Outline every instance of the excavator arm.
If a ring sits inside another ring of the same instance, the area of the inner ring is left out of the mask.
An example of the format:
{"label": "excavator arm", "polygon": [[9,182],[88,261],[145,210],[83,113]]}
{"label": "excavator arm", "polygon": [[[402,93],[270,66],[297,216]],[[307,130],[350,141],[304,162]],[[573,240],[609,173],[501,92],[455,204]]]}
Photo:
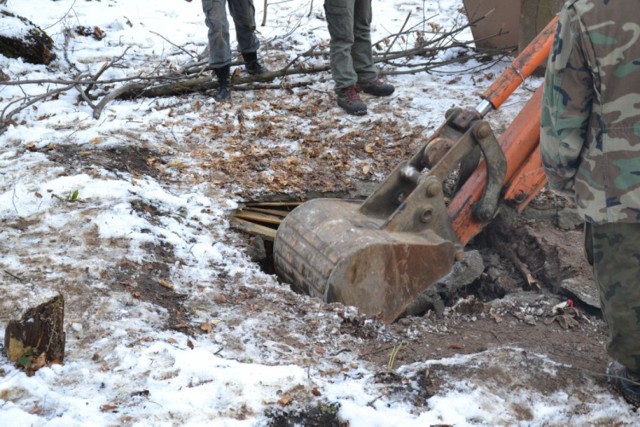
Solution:
{"label": "excavator arm", "polygon": [[[502,200],[512,202],[521,211],[546,183],[538,149],[542,87],[538,89],[505,132],[497,139],[484,116],[500,107],[513,91],[544,62],[550,52],[557,23],[555,18],[518,56],[507,70],[485,91],[478,106],[474,110],[454,109],[446,113],[446,120],[409,160],[400,163],[364,202],[335,199],[315,199],[301,205],[286,216],[277,231],[274,243],[274,262],[277,274],[296,289],[329,302],[339,301],[388,322],[396,320],[420,293],[447,274],[455,262],[463,258],[465,245],[493,219]],[[445,198],[445,179],[457,173],[458,181],[454,193]]]}

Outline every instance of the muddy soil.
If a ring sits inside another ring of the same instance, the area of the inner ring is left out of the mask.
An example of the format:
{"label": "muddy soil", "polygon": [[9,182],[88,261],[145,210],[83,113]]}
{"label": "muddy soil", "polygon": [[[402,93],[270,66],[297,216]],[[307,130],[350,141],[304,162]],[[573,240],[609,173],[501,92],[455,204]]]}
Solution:
{"label": "muddy soil", "polygon": [[[584,380],[605,384],[603,373],[608,361],[604,346],[607,336],[607,327],[598,308],[590,304],[597,298],[590,267],[583,256],[582,224],[572,203],[544,190],[525,211],[519,214],[509,207],[503,207],[499,216],[468,247],[481,251],[486,269],[478,280],[466,288],[458,297],[450,302],[445,315],[439,318],[428,312],[426,316],[403,318],[392,326],[399,334],[410,329],[417,334],[414,339],[408,340],[396,359],[396,363],[408,364],[428,357],[438,359],[460,354],[477,353],[495,347],[513,347],[528,352],[547,355],[557,362],[570,365],[575,372],[571,377],[578,381],[584,375]],[[362,357],[383,366],[388,363],[388,352],[381,351],[384,346],[374,344],[362,351]],[[583,299],[562,285],[566,280],[581,283],[590,294]],[[532,377],[532,387],[541,390],[559,387],[545,376]],[[480,371],[473,373],[489,380],[496,373]],[[567,300],[572,307],[565,307]]]}
{"label": "muddy soil", "polygon": [[[579,390],[588,389],[592,383],[605,385],[603,374],[608,360],[604,348],[608,331],[597,306],[590,266],[584,260],[582,246],[582,224],[571,202],[544,189],[521,214],[504,205],[496,219],[467,246],[466,251],[479,251],[485,268],[478,279],[446,297],[444,311],[429,310],[421,316],[407,316],[391,325],[385,325],[375,319],[351,314],[338,304],[318,304],[317,300],[287,292],[286,287],[274,297],[265,298],[253,290],[240,287],[239,292],[219,295],[218,303],[242,306],[246,316],[262,311],[303,323],[310,318],[310,325],[298,326],[303,335],[316,336],[314,310],[338,312],[340,320],[339,331],[341,347],[327,348],[317,357],[322,358],[325,351],[334,355],[344,352],[379,367],[379,381],[387,385],[390,393],[409,393],[418,406],[450,381],[467,377],[482,382],[508,381],[515,359],[521,358],[519,365],[530,371],[526,387],[547,394],[570,385]],[[172,295],[172,290],[154,285],[161,270],[173,262],[170,248],[149,248],[162,262],[136,271],[136,282],[151,285],[139,287],[137,297],[156,302],[170,312],[168,327],[194,334],[203,333],[188,322],[190,309],[182,295]],[[505,349],[503,365],[496,359],[488,369],[470,367],[464,372],[451,370],[444,364],[417,381],[425,387],[416,392],[408,389],[406,378],[394,372],[393,368],[426,360],[436,360],[466,354],[477,354],[498,348]],[[336,411],[328,401],[326,407],[276,411],[271,414],[273,426],[304,425],[340,425],[335,416]],[[128,155],[129,164],[117,164],[123,157],[114,152],[104,153],[102,164],[109,164],[112,169],[144,174],[157,153],[137,151]],[[239,246],[245,246],[248,253],[260,252],[260,267],[269,274],[274,273],[271,257],[272,246],[255,240],[255,236],[240,233]],[[336,197],[363,198],[371,191],[373,182],[354,180],[329,196]],[[527,358],[527,354],[541,354],[562,365],[563,374],[550,378],[542,367]],[[275,341],[302,348],[307,343],[288,341],[287,331],[268,328],[268,334],[279,337]],[[562,285],[567,281],[582,284],[590,295],[576,295]],[[128,282],[123,279],[133,271],[124,264],[119,266],[118,287],[126,286]],[[153,207],[141,205],[134,207],[152,219],[163,214]],[[277,192],[260,195],[261,200],[280,200],[284,197]],[[313,198],[324,195],[313,190],[305,195]],[[93,163],[79,156],[76,165]],[[523,408],[522,420],[529,417]],[[573,306],[565,307],[569,299]]]}
{"label": "muddy soil", "polygon": [[[365,317],[344,317],[340,332],[357,338],[350,347],[341,350],[351,352],[357,359],[372,363],[379,368],[378,380],[385,384],[389,393],[397,393],[419,407],[455,380],[470,380],[475,383],[509,385],[516,391],[522,387],[547,396],[560,390],[587,390],[595,385],[606,387],[604,373],[608,360],[604,347],[607,337],[607,329],[597,305],[597,297],[589,266],[583,256],[582,224],[571,202],[545,190],[520,214],[505,205],[496,219],[466,248],[481,252],[485,268],[478,279],[448,297],[442,314],[430,309],[422,316],[407,316],[387,327],[383,332]],[[481,355],[488,351],[490,361],[478,361],[463,369],[453,368],[445,363],[436,364],[412,381],[394,371],[395,367],[465,355]],[[318,412],[310,411],[273,413],[273,426],[290,426],[302,420],[304,425],[341,425],[322,411],[322,421],[318,423]],[[557,364],[560,375],[549,376],[538,359],[530,358],[532,354],[541,355]],[[530,408],[515,408],[523,421],[533,418]],[[579,283],[586,294],[577,295],[572,287],[563,286],[566,282]],[[587,405],[586,396],[577,391],[577,399]]]}
{"label": "muddy soil", "polygon": [[[255,335],[265,339],[265,354],[284,354],[288,363],[312,366],[329,361],[340,367],[340,355],[349,354],[352,361],[366,363],[377,369],[376,380],[387,388],[385,392],[413,402],[418,410],[430,397],[449,387],[453,380],[472,379],[477,383],[507,383],[514,391],[523,386],[546,395],[557,390],[587,390],[604,385],[606,326],[597,307],[590,270],[583,257],[581,223],[570,202],[544,190],[521,215],[505,205],[492,223],[465,248],[480,253],[484,267],[478,279],[448,295],[441,310],[428,310],[421,316],[406,316],[390,326],[336,304],[329,304],[292,292],[286,284],[274,288],[268,284],[262,289],[221,274],[214,279],[217,294],[209,298],[179,295],[167,281],[169,269],[177,260],[170,245],[151,245],[145,249],[154,261],[142,266],[124,261],[116,247],[110,249],[116,262],[110,278],[102,278],[110,287],[104,293],[117,298],[122,291],[137,299],[151,302],[167,314],[164,327],[184,331],[187,335],[206,334],[214,328],[228,343],[219,355],[232,358],[242,354],[243,345],[234,334],[234,326],[252,318]],[[414,151],[426,129],[381,122],[374,129],[384,150],[358,149],[359,144],[366,144],[370,134],[351,134],[333,142],[339,149],[322,151],[325,141],[309,140],[308,146],[318,150],[293,159],[285,149],[282,153],[243,146],[241,138],[228,150],[244,153],[240,160],[224,163],[218,152],[205,153],[207,169],[194,169],[191,176],[225,188],[249,202],[257,191],[262,200],[285,198],[328,194],[355,197],[370,193],[371,175],[386,176],[399,159]],[[65,173],[91,173],[98,166],[118,176],[125,171],[135,177],[149,175],[160,181],[172,182],[182,175],[173,173],[182,160],[199,157],[188,151],[163,153],[131,144],[129,148],[84,151],[62,145],[44,150],[53,162],[64,166]],[[321,407],[304,405],[315,398],[306,392],[288,391],[299,405],[271,412],[272,425],[340,425],[331,401]],[[257,249],[254,236],[232,231],[225,238],[249,253],[262,252],[261,267],[270,275],[268,246]],[[397,368],[428,360],[434,361],[463,354],[473,357],[465,369],[453,369],[445,363],[434,363],[428,371],[408,372]],[[131,206],[151,224],[175,213],[162,211],[162,207],[138,202]],[[86,287],[68,305],[76,316],[92,304],[96,291]],[[208,311],[221,322],[216,325],[195,323],[193,313],[198,311]],[[34,224],[19,222],[3,225],[14,234],[27,232]],[[543,355],[553,362],[559,375],[551,376],[535,355]],[[375,162],[361,161],[354,153],[375,152]],[[517,408],[524,422],[532,417],[529,408]],[[261,174],[267,167],[278,171],[275,179],[269,174]],[[514,368],[523,384],[511,382]],[[410,141],[386,146],[385,141],[405,141]],[[89,274],[78,268],[78,278]],[[82,340],[89,346],[92,339],[89,335]],[[587,405],[589,396],[578,396]],[[353,171],[339,181],[344,171]]]}

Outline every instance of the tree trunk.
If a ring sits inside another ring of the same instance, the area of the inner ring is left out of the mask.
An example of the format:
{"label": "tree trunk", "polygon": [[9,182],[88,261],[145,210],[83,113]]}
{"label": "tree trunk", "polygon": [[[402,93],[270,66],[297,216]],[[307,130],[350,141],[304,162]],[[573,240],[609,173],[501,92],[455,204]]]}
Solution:
{"label": "tree trunk", "polygon": [[12,320],[8,323],[5,333],[5,342],[4,349],[7,357],[28,371],[33,372],[41,367],[51,363],[62,363],[64,359],[65,335],[63,323],[64,319],[64,300],[62,295],[58,295],[49,301],[30,309],[22,316],[21,320]]}

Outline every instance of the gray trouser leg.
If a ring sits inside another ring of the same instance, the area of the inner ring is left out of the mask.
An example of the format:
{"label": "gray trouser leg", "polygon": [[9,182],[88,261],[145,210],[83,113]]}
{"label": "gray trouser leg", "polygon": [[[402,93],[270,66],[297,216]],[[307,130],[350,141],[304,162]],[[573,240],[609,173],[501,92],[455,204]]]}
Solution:
{"label": "gray trouser leg", "polygon": [[256,29],[255,16],[255,8],[252,0],[228,0],[230,13],[233,18],[235,26],[238,45],[241,53],[248,53],[257,52],[259,46],[259,42],[255,34]]}
{"label": "gray trouser leg", "polygon": [[217,68],[227,65],[231,62],[232,58],[229,35],[229,26],[226,13],[226,0],[202,0],[204,15],[205,13],[205,22],[208,28],[209,58],[209,66]]}
{"label": "gray trouser leg", "polygon": [[592,257],[594,275],[599,291],[603,315],[609,328],[609,337],[606,347],[607,352],[612,358],[631,370],[640,371],[640,224],[613,224],[595,225],[587,224],[585,232],[585,247],[588,257]]}
{"label": "gray trouser leg", "polygon": [[373,63],[370,33],[370,28],[372,17],[371,0],[325,0],[324,6],[331,40],[330,45],[330,60],[332,73],[335,83],[335,90],[337,91],[353,85],[359,82],[368,82],[376,78],[377,72]]}
{"label": "gray trouser leg", "polygon": [[352,50],[353,65],[358,77],[358,82],[365,83],[374,80],[377,76],[377,71],[373,63],[371,37],[371,31],[372,13],[371,0],[356,0],[355,6],[354,27],[354,44]]}
{"label": "gray trouser leg", "polygon": [[[208,28],[209,56],[209,64],[211,67],[218,68],[228,64],[232,61],[232,57],[229,32],[229,25],[226,12],[226,8],[227,0],[202,0],[205,22]],[[254,16],[254,7],[251,0],[228,0],[230,13],[234,20],[238,44],[241,52],[245,53],[258,51],[259,43],[255,33],[256,26]]]}

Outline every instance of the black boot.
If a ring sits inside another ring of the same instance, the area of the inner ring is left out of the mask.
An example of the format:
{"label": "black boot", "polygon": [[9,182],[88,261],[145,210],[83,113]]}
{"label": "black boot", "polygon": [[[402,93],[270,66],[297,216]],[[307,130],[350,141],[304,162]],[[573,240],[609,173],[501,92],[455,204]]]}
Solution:
{"label": "black boot", "polygon": [[222,101],[230,99],[230,67],[231,66],[227,65],[219,68],[214,68],[214,71],[217,77],[218,85],[219,85],[218,90],[215,96],[216,101]]}
{"label": "black boot", "polygon": [[245,69],[249,75],[261,75],[266,73],[267,71],[258,60],[256,51],[249,53],[242,53],[243,58],[245,63]]}
{"label": "black boot", "polygon": [[609,385],[613,390],[621,395],[627,402],[635,407],[640,407],[640,373],[630,371],[624,366],[619,363],[614,361],[608,365],[606,374]]}

